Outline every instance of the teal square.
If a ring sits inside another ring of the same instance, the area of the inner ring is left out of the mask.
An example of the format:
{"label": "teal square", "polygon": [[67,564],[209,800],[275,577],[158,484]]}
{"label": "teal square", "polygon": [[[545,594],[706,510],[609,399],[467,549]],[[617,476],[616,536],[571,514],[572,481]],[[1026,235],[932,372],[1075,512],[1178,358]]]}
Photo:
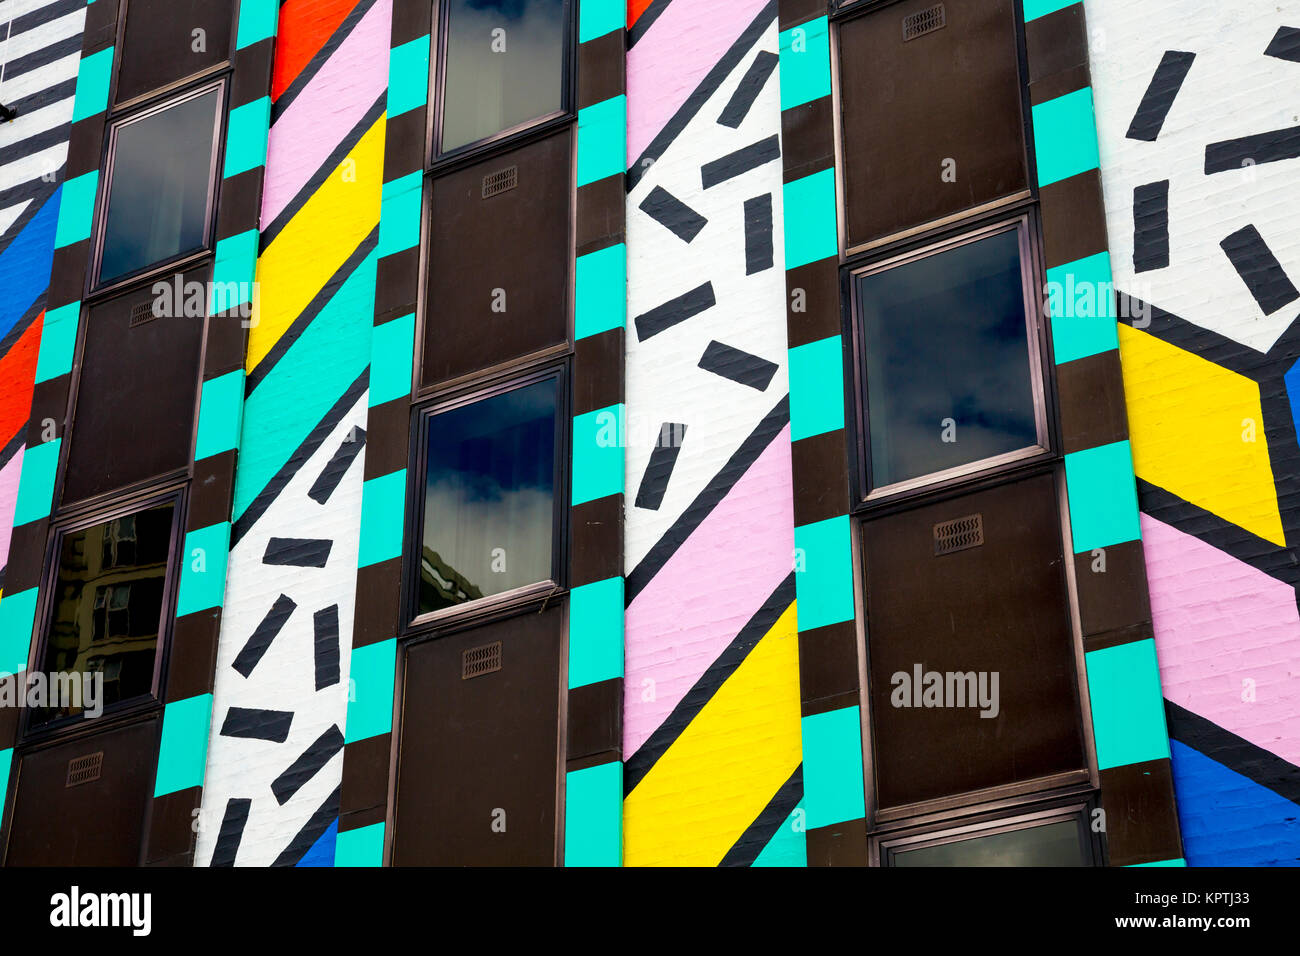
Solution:
{"label": "teal square", "polygon": [[1082,2],[1082,0],[1023,0],[1024,18],[1027,23],[1031,21]]}
{"label": "teal square", "polygon": [[46,312],[40,338],[39,353],[35,374],[35,383],[39,384],[69,373],[72,367],[81,309],[81,302],[74,302]]}
{"label": "teal square", "polygon": [[402,470],[365,481],[362,487],[362,505],[358,567],[365,567],[401,556],[404,525],[405,489],[408,472]]}
{"label": "teal square", "polygon": [[7,790],[12,760],[13,749],[0,750],[0,794],[7,794]]}
{"label": "teal square", "polygon": [[626,272],[626,246],[621,243],[576,258],[575,267],[575,338],[579,340],[608,330],[625,327],[627,293]]}
{"label": "teal square", "polygon": [[581,44],[615,31],[624,29],[626,17],[626,0],[580,0],[578,39]]}
{"label": "teal square", "polygon": [[798,627],[801,632],[853,619],[855,613],[851,527],[850,518],[846,515],[794,528],[795,550],[795,573]]}
{"label": "teal square", "polygon": [[834,169],[826,169],[783,185],[784,246],[785,266],[787,270],[838,255],[838,241]]}
{"label": "teal square", "polygon": [[838,335],[791,349],[788,354],[789,364],[791,440],[795,441],[843,428],[845,424],[842,339]]}
{"label": "teal square", "polygon": [[156,797],[203,785],[213,698],[213,694],[203,694],[165,705],[154,795]]}
{"label": "teal square", "polygon": [[237,35],[236,48],[240,50],[276,35],[278,20],[280,0],[241,0]]}
{"label": "teal square", "polygon": [[222,522],[197,530],[188,532],[185,537],[179,592],[176,617],[223,606],[230,533],[230,522]]}
{"label": "teal square", "polygon": [[61,197],[54,244],[56,249],[65,247],[90,238],[96,198],[99,174],[98,169],[66,181],[61,188]]}
{"label": "teal square", "polygon": [[622,175],[626,169],[626,97],[622,94],[579,110],[577,138],[577,186],[580,187],[613,175]]}
{"label": "teal square", "polygon": [[387,110],[390,119],[425,105],[427,101],[429,77],[430,35],[425,35],[394,47],[390,50]]}
{"label": "teal square", "polygon": [[624,405],[618,404],[576,416],[573,421],[572,484],[572,506],[624,492]]}
{"label": "teal square", "polygon": [[396,658],[397,642],[393,639],[352,649],[350,660],[349,694],[346,723],[345,741],[349,743],[391,732],[396,672]]}
{"label": "teal square", "polygon": [[112,46],[81,58],[79,66],[73,112],[71,122],[76,123],[84,119],[103,113],[107,108],[115,50]]}
{"label": "teal square", "polygon": [[351,830],[340,830],[337,835],[334,863],[334,867],[381,867],[383,863],[385,824],[381,822]]}
{"label": "teal square", "polygon": [[828,18],[824,16],[780,32],[779,43],[780,106],[784,111],[831,94],[831,61],[829,39]]}
{"label": "teal square", "polygon": [[1140,539],[1139,511],[1130,442],[1124,440],[1065,455],[1065,465],[1073,546],[1076,554],[1087,554],[1095,549]]}
{"label": "teal square", "polygon": [[624,676],[624,579],[619,576],[576,587],[569,592],[569,654],[568,685],[570,689]]}
{"label": "teal square", "polygon": [[809,829],[837,824],[861,818],[865,815],[865,808],[860,709],[855,706],[803,717],[801,723],[803,762],[804,801],[806,808],[806,824]]}
{"label": "teal square", "polygon": [[1045,297],[1050,318],[1054,359],[1058,365],[1118,348],[1115,294],[1109,252],[1102,252],[1046,270],[1047,287]]}
{"label": "teal square", "polygon": [[[0,595],[0,676],[7,674],[17,674],[27,669],[31,641],[35,622],[38,588],[31,588],[23,591]],[[4,792],[0,787],[0,795]]]}
{"label": "teal square", "polygon": [[198,425],[194,458],[196,462],[238,447],[243,405],[245,376],[242,368],[202,383]]}
{"label": "teal square", "polygon": [[619,867],[622,861],[622,842],[623,775],[621,762],[616,760],[567,773],[565,800],[565,867]]}
{"label": "teal square", "polygon": [[1171,757],[1154,639],[1148,638],[1087,653],[1085,657],[1098,766],[1100,770]]}
{"label": "teal square", "polygon": [[1099,151],[1094,116],[1093,95],[1090,86],[1031,107],[1039,185],[1045,186],[1099,167]]}
{"label": "teal square", "polygon": [[368,405],[374,407],[399,398],[408,398],[411,392],[413,359],[415,317],[412,313],[374,327],[372,338],[372,350]]}
{"label": "teal square", "polygon": [[218,315],[234,309],[238,306],[253,302],[253,284],[255,280],[257,256],[259,249],[259,232],[255,228],[217,241],[215,250],[213,272],[208,305],[209,315]]}
{"label": "teal square", "polygon": [[382,185],[380,230],[377,255],[381,258],[419,245],[423,182],[423,173],[415,172]]}
{"label": "teal square", "polygon": [[270,98],[265,96],[229,110],[223,178],[228,178],[265,165],[267,156],[271,106]]}
{"label": "teal square", "polygon": [[61,438],[25,448],[17,498],[12,519],[14,528],[50,516],[55,482],[62,442]]}

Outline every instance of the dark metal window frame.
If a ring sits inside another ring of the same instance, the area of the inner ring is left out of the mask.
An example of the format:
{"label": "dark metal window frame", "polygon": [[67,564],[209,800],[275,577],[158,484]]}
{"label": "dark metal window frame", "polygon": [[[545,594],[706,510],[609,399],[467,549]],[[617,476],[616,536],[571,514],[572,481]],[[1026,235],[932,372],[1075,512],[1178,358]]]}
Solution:
{"label": "dark metal window frame", "polygon": [[450,7],[446,0],[432,0],[431,47],[431,63],[427,101],[426,170],[439,170],[471,164],[493,153],[519,145],[535,136],[539,138],[576,121],[577,12],[578,0],[563,0],[564,27],[561,108],[548,114],[528,120],[494,134],[444,152],[441,144],[445,94],[446,48]]}
{"label": "dark metal window frame", "polygon": [[[91,301],[148,282],[166,274],[185,271],[214,253],[217,212],[222,182],[219,173],[224,156],[224,141],[231,90],[231,68],[227,67],[196,80],[189,80],[165,97],[138,101],[128,109],[117,110],[106,117],[100,180],[98,186],[91,237],[91,256],[83,293],[83,301]],[[119,129],[156,116],[185,101],[205,95],[215,90],[217,95],[210,160],[203,243],[199,248],[185,251],[123,276],[104,282],[100,278],[105,244],[108,206],[114,169],[116,141]]]}
{"label": "dark metal window frame", "polygon": [[[406,531],[404,538],[401,600],[403,640],[444,633],[503,619],[541,602],[546,605],[567,599],[569,467],[568,462],[570,451],[569,420],[572,406],[570,365],[567,359],[545,358],[522,370],[516,370],[411,406],[411,440]],[[419,557],[423,536],[428,458],[427,435],[438,414],[472,405],[523,387],[554,379],[557,385],[553,495],[551,578],[433,612],[419,613],[418,604]]]}
{"label": "dark metal window frame", "polygon": [[122,101],[118,101],[119,84],[125,49],[125,34],[132,0],[119,0],[120,6],[117,18],[113,64],[109,100],[109,111],[110,117],[129,111],[138,106],[156,99],[170,97],[173,93],[232,69],[233,65],[234,48],[237,41],[239,16],[242,0],[230,0],[231,12],[231,22],[230,41],[226,57],[222,60],[162,86]]}
{"label": "dark metal window frame", "polygon": [[71,739],[114,727],[161,710],[174,626],[174,612],[180,579],[188,499],[188,483],[185,479],[117,496],[115,501],[96,510],[51,520],[47,536],[45,567],[39,594],[36,616],[39,628],[28,652],[27,673],[42,667],[50,636],[56,600],[54,592],[58,579],[60,546],[65,536],[115,519],[134,515],[160,504],[173,504],[173,514],[151,688],[151,693],[107,706],[99,718],[88,720],[81,716],[58,719],[35,727],[25,706],[20,709],[19,749],[24,751],[55,739]]}

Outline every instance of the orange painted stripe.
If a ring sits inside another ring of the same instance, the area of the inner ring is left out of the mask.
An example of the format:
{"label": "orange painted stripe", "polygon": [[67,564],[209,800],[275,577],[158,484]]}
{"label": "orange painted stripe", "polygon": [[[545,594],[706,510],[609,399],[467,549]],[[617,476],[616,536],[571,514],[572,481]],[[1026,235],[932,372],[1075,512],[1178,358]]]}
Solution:
{"label": "orange painted stripe", "polygon": [[281,8],[277,33],[271,95],[273,99],[278,99],[335,32],[346,17],[357,5],[358,0],[286,0]]}
{"label": "orange painted stripe", "polygon": [[30,413],[35,371],[44,316],[43,311],[31,324],[9,351],[0,360],[0,447],[5,447],[27,420]]}
{"label": "orange painted stripe", "polygon": [[627,24],[629,29],[634,25],[636,21],[645,11],[651,4],[652,0],[628,0],[628,9]]}

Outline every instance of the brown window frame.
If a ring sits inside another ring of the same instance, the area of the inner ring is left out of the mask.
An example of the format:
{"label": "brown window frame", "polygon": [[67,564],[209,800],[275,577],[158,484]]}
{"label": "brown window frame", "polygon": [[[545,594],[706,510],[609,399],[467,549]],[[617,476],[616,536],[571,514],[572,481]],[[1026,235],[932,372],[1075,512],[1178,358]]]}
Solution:
{"label": "brown window frame", "polygon": [[122,101],[118,100],[120,74],[123,66],[126,30],[132,0],[119,0],[120,6],[117,18],[112,73],[109,99],[110,115],[116,115],[158,98],[170,97],[173,93],[232,69],[238,34],[239,15],[243,0],[230,0],[231,14],[230,44],[226,58],[200,70],[143,93]]}

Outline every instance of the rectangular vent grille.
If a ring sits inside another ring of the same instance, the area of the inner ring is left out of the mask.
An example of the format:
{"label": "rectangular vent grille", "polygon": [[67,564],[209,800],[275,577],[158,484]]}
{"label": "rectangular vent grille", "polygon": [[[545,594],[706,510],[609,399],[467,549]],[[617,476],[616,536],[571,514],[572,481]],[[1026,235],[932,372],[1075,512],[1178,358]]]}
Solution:
{"label": "rectangular vent grille", "polygon": [[502,645],[500,641],[490,644],[465,650],[462,655],[462,679],[466,680],[501,670],[502,666]]}
{"label": "rectangular vent grille", "polygon": [[954,553],[978,547],[984,544],[982,514],[974,514],[938,523],[933,526],[934,552],[936,556]]}
{"label": "rectangular vent grille", "polygon": [[69,760],[65,789],[95,781],[100,779],[104,753],[101,751]]}
{"label": "rectangular vent grille", "polygon": [[153,308],[154,304],[152,301],[138,303],[133,307],[130,314],[129,327],[133,328],[156,318]]}
{"label": "rectangular vent grille", "polygon": [[484,177],[482,183],[482,198],[487,199],[515,188],[518,184],[518,171],[517,166],[511,166],[497,171]]}
{"label": "rectangular vent grille", "polygon": [[944,4],[940,3],[921,11],[907,16],[903,18],[903,41],[907,42],[946,27],[946,13]]}

